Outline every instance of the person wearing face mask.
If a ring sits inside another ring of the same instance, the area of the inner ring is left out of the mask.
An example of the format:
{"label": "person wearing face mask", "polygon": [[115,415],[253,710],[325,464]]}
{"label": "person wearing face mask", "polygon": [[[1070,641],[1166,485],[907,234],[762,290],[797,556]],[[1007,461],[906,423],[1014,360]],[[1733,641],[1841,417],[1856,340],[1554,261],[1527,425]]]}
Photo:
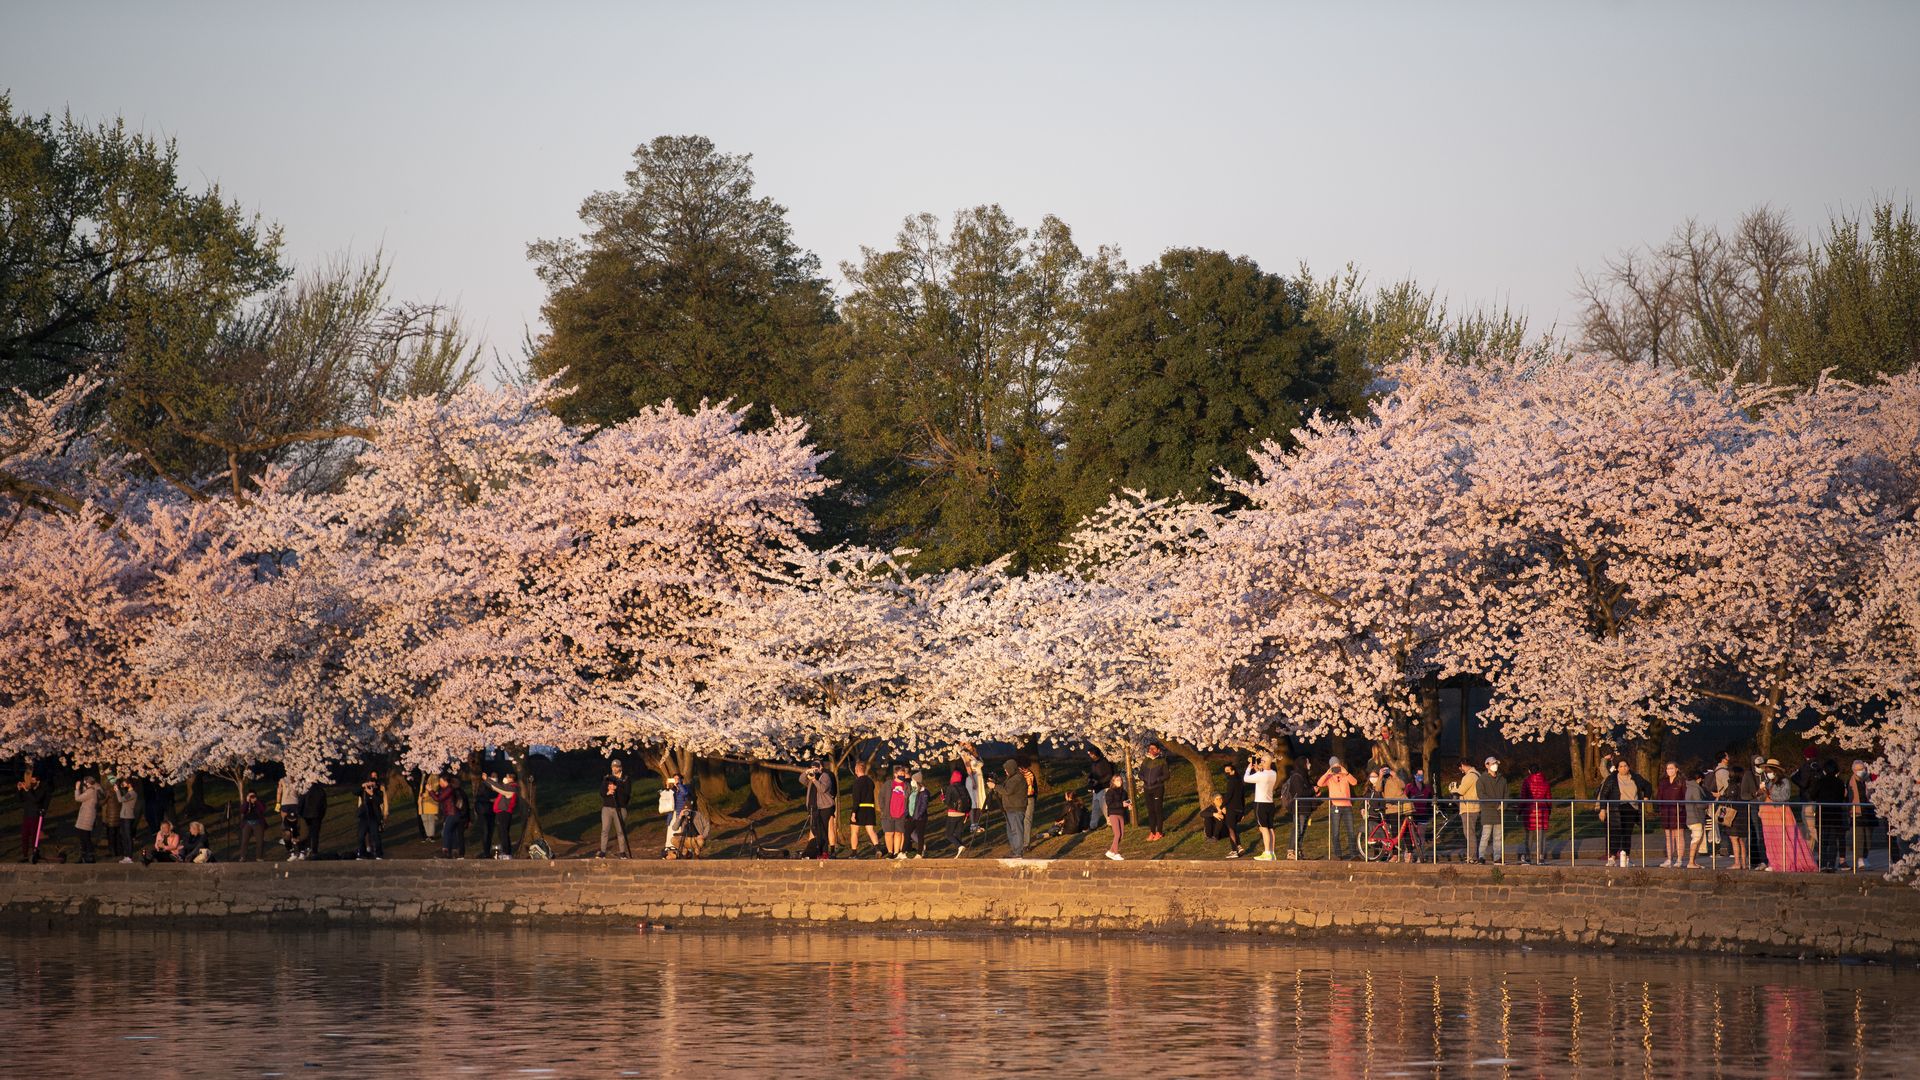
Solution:
{"label": "person wearing face mask", "polygon": [[1410,836],[1410,849],[1417,856],[1425,847],[1434,812],[1433,791],[1423,768],[1415,771],[1406,786],[1406,794],[1411,805],[1412,813]]}
{"label": "person wearing face mask", "polygon": [[1506,801],[1509,793],[1508,779],[1500,774],[1500,762],[1490,755],[1484,762],[1485,771],[1480,779],[1479,792],[1482,802],[1482,815],[1478,859],[1482,862],[1504,862],[1504,840]]}

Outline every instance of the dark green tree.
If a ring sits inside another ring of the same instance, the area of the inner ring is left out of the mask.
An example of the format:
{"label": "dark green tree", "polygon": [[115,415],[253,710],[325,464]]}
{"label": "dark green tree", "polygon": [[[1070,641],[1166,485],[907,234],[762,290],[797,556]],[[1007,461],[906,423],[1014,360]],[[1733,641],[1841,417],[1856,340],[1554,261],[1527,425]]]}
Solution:
{"label": "dark green tree", "polygon": [[1304,282],[1263,271],[1250,259],[1199,249],[1175,249],[1133,273],[1113,295],[1090,314],[1067,366],[1062,417],[1070,512],[1083,513],[1098,507],[1115,489],[1138,489],[1153,495],[1219,496],[1215,470],[1246,474],[1248,451],[1266,438],[1281,438],[1316,410],[1344,414],[1362,404],[1365,383],[1348,365],[1335,339],[1307,319],[1308,290]]}
{"label": "dark green tree", "polygon": [[578,239],[543,240],[529,245],[528,253],[549,293],[542,309],[549,331],[531,344],[530,369],[538,377],[566,371],[564,382],[576,389],[562,409],[573,421],[613,425],[666,398],[688,407],[706,398],[806,414],[816,400],[816,349],[833,316],[831,295],[815,256],[794,244],[783,206],[755,193],[749,155],[724,155],[704,136],[662,136],[637,149],[624,188],[591,194],[579,210],[588,231]]}
{"label": "dark green tree", "polygon": [[[197,357],[244,301],[274,287],[288,275],[278,262],[281,232],[223,198],[217,185],[195,194],[180,184],[175,144],[128,132],[121,121],[89,127],[71,117],[15,115],[8,97],[0,94],[0,375],[8,385],[41,394],[80,373],[103,377],[112,385],[161,378],[174,364]],[[152,422],[137,409],[124,408],[121,423]],[[110,392],[99,400],[125,407],[125,399]]]}
{"label": "dark green tree", "polygon": [[825,442],[836,454],[825,467],[867,500],[844,531],[867,542],[919,548],[921,567],[961,566],[1013,553],[1019,563],[1050,556],[1063,526],[1056,484],[1058,375],[1087,305],[1110,288],[1117,256],[1105,250],[1089,257],[1076,246],[1067,225],[1048,216],[1034,232],[1018,226],[996,205],[958,212],[948,230],[930,213],[907,219],[891,250],[864,249],[860,261],[842,266],[850,289],[834,339],[839,364]]}
{"label": "dark green tree", "polygon": [[1807,384],[1830,368],[1838,377],[1866,383],[1878,375],[1900,373],[1920,364],[1920,233],[1911,208],[1881,201],[1867,215],[1839,216],[1832,222],[1825,240],[1813,248],[1804,273],[1792,282],[1782,322],[1788,364],[1784,381]]}

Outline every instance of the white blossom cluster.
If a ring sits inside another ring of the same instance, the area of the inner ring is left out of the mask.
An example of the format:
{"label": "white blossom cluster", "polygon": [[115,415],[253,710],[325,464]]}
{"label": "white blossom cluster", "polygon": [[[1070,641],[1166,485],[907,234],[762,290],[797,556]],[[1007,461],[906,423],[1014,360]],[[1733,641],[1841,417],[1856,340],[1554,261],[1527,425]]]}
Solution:
{"label": "white blossom cluster", "polygon": [[169,776],[275,759],[303,778],[368,750],[434,768],[488,746],[637,747],[785,762],[874,740],[929,758],[971,741],[1041,737],[1122,749],[1156,737],[1198,747],[1244,747],[1338,731],[1399,738],[1421,717],[1423,685],[1465,674],[1493,687],[1487,718],[1516,740],[1577,733],[1623,738],[1687,725],[1704,699],[1736,700],[1777,726],[1814,716],[1827,736],[1876,756],[1875,801],[1903,835],[1920,832],[1920,376],[1864,387],[1829,382],[1795,394],[1705,385],[1674,372],[1580,356],[1521,366],[1423,356],[1390,369],[1367,416],[1319,419],[1254,453],[1250,480],[1222,477],[1231,502],[1215,505],[1125,493],[1080,525],[1058,568],[1010,574],[1004,564],[916,574],[911,552],[817,547],[809,503],[827,488],[805,425],[792,417],[748,430],[739,409],[658,407],[604,431],[570,427],[551,413],[551,383],[390,403],[337,489],[314,493],[271,473],[240,498],[191,498],[98,454],[70,423],[89,385],[0,411],[0,755],[55,756]]}

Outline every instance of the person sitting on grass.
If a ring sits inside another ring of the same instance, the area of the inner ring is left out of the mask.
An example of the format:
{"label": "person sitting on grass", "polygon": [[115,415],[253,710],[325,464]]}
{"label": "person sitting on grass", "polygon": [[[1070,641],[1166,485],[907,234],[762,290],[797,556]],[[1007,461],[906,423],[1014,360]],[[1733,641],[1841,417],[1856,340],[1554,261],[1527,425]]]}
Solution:
{"label": "person sitting on grass", "polygon": [[1230,814],[1225,793],[1215,793],[1203,813],[1204,832],[1207,840],[1225,840],[1228,846],[1227,858],[1238,858],[1241,852],[1237,823]]}
{"label": "person sitting on grass", "polygon": [[204,826],[199,820],[190,822],[179,853],[179,861],[194,863],[206,863],[214,861],[213,851]]}
{"label": "person sitting on grass", "polygon": [[170,819],[162,818],[152,846],[143,858],[143,862],[150,864],[154,862],[180,862],[183,849],[183,839],[176,831]]}

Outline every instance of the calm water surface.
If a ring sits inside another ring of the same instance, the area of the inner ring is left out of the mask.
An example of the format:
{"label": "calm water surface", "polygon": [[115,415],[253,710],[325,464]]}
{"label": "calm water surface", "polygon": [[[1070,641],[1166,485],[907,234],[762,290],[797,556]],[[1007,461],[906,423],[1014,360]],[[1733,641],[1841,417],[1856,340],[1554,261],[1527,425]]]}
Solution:
{"label": "calm water surface", "polygon": [[1414,947],[1201,943],[1105,938],[592,931],[174,931],[9,934],[0,952],[0,1061],[6,1077],[413,1076],[426,1080],[471,1076],[863,1077],[930,1075],[986,1080],[1019,1075],[1278,1077],[1574,1076],[1745,1077],[1919,1076],[1920,974],[1915,968]]}

